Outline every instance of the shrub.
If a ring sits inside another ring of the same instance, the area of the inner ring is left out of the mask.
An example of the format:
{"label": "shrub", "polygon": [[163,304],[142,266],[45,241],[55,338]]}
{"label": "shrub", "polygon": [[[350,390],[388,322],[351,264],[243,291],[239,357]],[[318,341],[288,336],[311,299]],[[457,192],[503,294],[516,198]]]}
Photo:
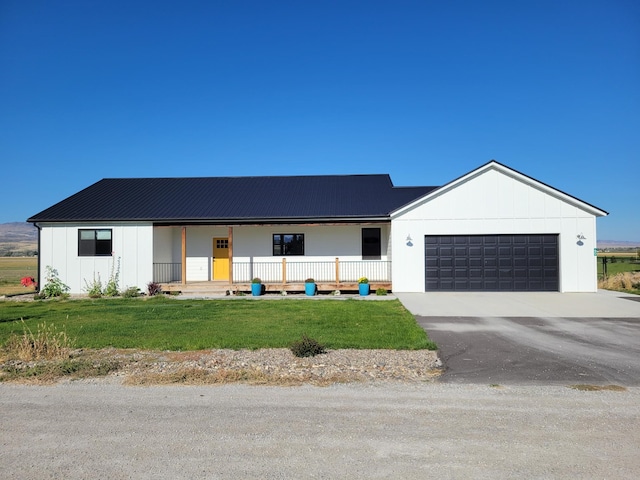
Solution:
{"label": "shrub", "polygon": [[376,295],[379,296],[386,296],[387,294],[387,290],[383,288],[378,288],[376,291]]}
{"label": "shrub", "polygon": [[315,280],[312,278],[307,278],[305,281],[305,283],[315,283]]}
{"label": "shrub", "polygon": [[70,288],[59,279],[58,275],[58,271],[50,266],[46,266],[46,282],[44,286],[41,291],[41,295],[45,298],[60,297],[66,295]]}
{"label": "shrub", "polygon": [[135,287],[130,287],[126,289],[122,292],[122,296],[125,298],[132,298],[139,297],[140,295],[140,290],[139,288],[134,286]]}
{"label": "shrub", "polygon": [[261,284],[262,282],[260,278],[258,277],[256,277],[252,279],[252,283],[255,284]]}
{"label": "shrub", "polygon": [[147,285],[147,292],[149,296],[153,296],[161,294],[162,292],[160,284],[153,282],[149,282]]}
{"label": "shrub", "polygon": [[325,347],[317,341],[305,335],[303,335],[301,339],[293,343],[289,348],[296,357],[310,357],[326,353]]}
{"label": "shrub", "polygon": [[368,284],[369,282],[368,278],[366,277],[361,277],[358,279],[358,283],[361,284]]}

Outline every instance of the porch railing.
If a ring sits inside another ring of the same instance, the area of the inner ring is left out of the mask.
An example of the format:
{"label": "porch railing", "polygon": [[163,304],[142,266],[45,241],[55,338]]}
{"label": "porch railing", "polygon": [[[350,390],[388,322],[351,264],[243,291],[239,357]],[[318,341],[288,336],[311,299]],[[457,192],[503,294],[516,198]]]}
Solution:
{"label": "porch railing", "polygon": [[248,283],[256,276],[266,283],[303,283],[307,278],[313,278],[316,283],[356,283],[360,277],[366,277],[372,282],[391,282],[391,262],[375,260],[351,261],[341,261],[337,259],[333,261],[311,262],[288,262],[284,259],[278,262],[233,262],[233,277],[234,283]]}
{"label": "porch railing", "polygon": [[153,263],[153,281],[157,283],[161,283],[182,282],[182,268],[181,263]]}
{"label": "porch railing", "polygon": [[[253,278],[257,277],[266,283],[302,283],[308,278],[312,278],[318,283],[356,283],[360,277],[367,277],[370,282],[391,282],[391,262],[378,260],[342,261],[336,258],[335,261],[305,262],[287,262],[286,260],[269,262],[243,262],[233,261],[233,283],[250,283]],[[181,263],[153,263],[153,274],[154,282],[162,283],[181,282],[182,278],[182,272]]]}

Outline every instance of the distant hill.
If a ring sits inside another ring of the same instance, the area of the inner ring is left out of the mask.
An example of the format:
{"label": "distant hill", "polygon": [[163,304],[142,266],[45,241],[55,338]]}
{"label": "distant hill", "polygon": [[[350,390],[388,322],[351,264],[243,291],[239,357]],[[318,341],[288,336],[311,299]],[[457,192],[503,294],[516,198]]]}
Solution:
{"label": "distant hill", "polygon": [[29,223],[23,222],[13,222],[11,223],[4,223],[0,224],[0,256],[31,256],[37,254],[37,247],[38,233],[36,227]]}
{"label": "distant hill", "polygon": [[597,240],[597,248],[632,248],[630,249],[636,248],[640,248],[640,241],[627,241],[605,240]]}
{"label": "distant hill", "polygon": [[33,224],[25,222],[14,222],[10,223],[4,223],[0,224],[0,242],[37,242],[37,229]]}

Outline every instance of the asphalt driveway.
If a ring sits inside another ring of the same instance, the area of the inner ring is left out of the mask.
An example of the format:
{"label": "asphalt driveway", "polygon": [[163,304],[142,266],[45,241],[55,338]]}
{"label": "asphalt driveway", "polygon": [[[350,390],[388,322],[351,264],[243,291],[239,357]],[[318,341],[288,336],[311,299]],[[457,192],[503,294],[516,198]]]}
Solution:
{"label": "asphalt driveway", "polygon": [[399,298],[438,345],[440,357],[445,367],[441,382],[525,385],[532,384],[547,385],[580,384],[640,386],[640,298],[613,292],[602,291],[592,294],[528,293],[455,293],[397,294]]}

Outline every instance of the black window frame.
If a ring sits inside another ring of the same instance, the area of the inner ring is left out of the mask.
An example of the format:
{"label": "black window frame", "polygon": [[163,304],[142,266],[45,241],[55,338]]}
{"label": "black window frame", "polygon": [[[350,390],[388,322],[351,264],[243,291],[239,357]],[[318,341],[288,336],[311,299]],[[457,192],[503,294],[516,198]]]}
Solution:
{"label": "black window frame", "polygon": [[[108,256],[112,256],[113,244],[113,233],[112,229],[100,228],[94,229],[78,229],[78,256],[83,257]],[[109,239],[99,238],[99,232],[109,232]],[[93,235],[88,235],[88,232],[93,232]]]}
{"label": "black window frame", "polygon": [[362,228],[361,233],[361,254],[363,260],[381,260],[382,248],[381,228],[377,227],[373,228]]}
{"label": "black window frame", "polygon": [[[305,235],[300,233],[274,233],[272,236],[272,250],[273,256],[305,256]],[[294,242],[286,243],[286,237],[297,237],[299,241],[296,246],[300,249],[295,251],[290,250]]]}

